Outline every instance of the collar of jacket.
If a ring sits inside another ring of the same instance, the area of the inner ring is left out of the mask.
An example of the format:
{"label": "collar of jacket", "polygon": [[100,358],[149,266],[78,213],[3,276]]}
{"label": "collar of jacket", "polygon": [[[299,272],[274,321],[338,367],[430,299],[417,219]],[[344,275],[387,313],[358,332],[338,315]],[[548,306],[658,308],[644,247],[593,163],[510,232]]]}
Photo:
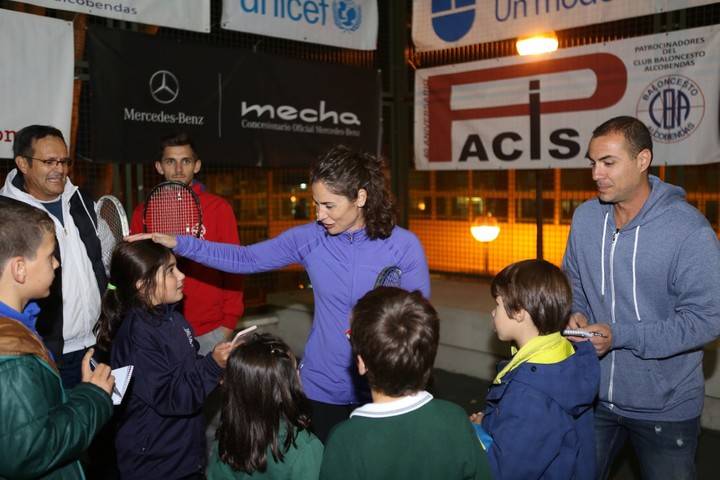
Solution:
{"label": "collar of jacket", "polygon": [[568,358],[573,355],[575,351],[571,343],[558,332],[550,334],[538,336],[530,340],[520,349],[516,351],[513,346],[513,351],[514,355],[510,362],[500,371],[493,381],[494,384],[500,384],[504,375],[515,369],[524,363],[528,362],[540,364],[551,364],[558,363]]}
{"label": "collar of jacket", "polygon": [[5,317],[0,317],[0,355],[5,356],[34,355],[45,361],[53,370],[57,371],[57,367],[40,339],[18,321]]}

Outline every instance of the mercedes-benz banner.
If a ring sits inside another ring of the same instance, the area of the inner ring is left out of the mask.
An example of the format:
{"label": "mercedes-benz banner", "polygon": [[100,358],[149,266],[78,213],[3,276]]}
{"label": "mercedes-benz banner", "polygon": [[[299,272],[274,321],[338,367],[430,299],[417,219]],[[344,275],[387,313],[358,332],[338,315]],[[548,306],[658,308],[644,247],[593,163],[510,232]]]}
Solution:
{"label": "mercedes-benz banner", "polygon": [[98,162],[146,162],[155,158],[159,138],[172,132],[185,131],[193,137],[205,164],[240,166],[307,166],[319,155],[334,145],[341,144],[372,153],[378,153],[380,138],[380,75],[376,70],[309,62],[237,49],[209,47],[158,38],[148,35],[98,27],[89,29],[88,48],[90,65],[92,156]]}

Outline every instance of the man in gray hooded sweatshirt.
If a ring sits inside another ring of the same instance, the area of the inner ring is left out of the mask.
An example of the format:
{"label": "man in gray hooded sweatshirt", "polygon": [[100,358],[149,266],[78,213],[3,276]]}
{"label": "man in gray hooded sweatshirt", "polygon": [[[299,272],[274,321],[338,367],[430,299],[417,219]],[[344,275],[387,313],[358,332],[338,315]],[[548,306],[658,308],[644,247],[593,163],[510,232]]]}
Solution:
{"label": "man in gray hooded sweatshirt", "polygon": [[703,346],[720,335],[720,245],[715,233],[703,215],[686,201],[683,189],[663,182],[648,172],[652,159],[652,140],[646,125],[632,117],[616,117],[595,128],[587,153],[598,192],[597,198],[585,202],[575,212],[563,262],[563,267],[573,287],[573,315],[568,326],[598,333],[591,340],[601,361],[601,384],[595,418],[598,478],[607,479],[615,456],[629,437],[640,462],[643,479],[674,479],[695,478],[695,457],[704,397]]}

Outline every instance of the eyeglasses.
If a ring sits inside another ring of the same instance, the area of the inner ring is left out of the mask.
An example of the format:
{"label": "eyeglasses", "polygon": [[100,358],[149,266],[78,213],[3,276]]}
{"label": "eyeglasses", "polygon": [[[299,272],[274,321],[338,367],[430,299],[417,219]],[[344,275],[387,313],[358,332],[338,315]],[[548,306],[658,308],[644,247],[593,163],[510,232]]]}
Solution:
{"label": "eyeglasses", "polygon": [[41,162],[44,166],[52,168],[52,167],[59,166],[63,167],[67,166],[68,168],[72,166],[73,161],[71,158],[67,158],[57,159],[56,158],[44,159],[28,156],[24,156],[25,158]]}

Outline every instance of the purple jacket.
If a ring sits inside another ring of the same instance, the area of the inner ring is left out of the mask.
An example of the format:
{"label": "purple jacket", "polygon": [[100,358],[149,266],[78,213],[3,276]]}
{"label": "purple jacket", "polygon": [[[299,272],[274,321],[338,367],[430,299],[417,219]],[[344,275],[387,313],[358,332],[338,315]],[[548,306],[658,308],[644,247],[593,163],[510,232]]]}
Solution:
{"label": "purple jacket", "polygon": [[314,294],[314,321],[305,349],[305,355],[300,366],[304,390],[310,399],[331,404],[352,404],[364,401],[366,393],[358,380],[349,342],[345,334],[349,326],[349,317],[353,306],[367,292],[372,289],[378,274],[385,266],[398,266],[402,272],[401,287],[408,290],[420,290],[425,297],[430,297],[430,282],[427,264],[422,246],[414,234],[396,226],[388,239],[369,240],[364,229],[349,233],[330,235],[318,223],[310,223],[287,230],[275,238],[248,246],[241,246],[203,241],[190,237],[179,237],[175,253],[200,263],[231,273],[252,273],[272,270],[296,263],[300,264],[308,271]]}

